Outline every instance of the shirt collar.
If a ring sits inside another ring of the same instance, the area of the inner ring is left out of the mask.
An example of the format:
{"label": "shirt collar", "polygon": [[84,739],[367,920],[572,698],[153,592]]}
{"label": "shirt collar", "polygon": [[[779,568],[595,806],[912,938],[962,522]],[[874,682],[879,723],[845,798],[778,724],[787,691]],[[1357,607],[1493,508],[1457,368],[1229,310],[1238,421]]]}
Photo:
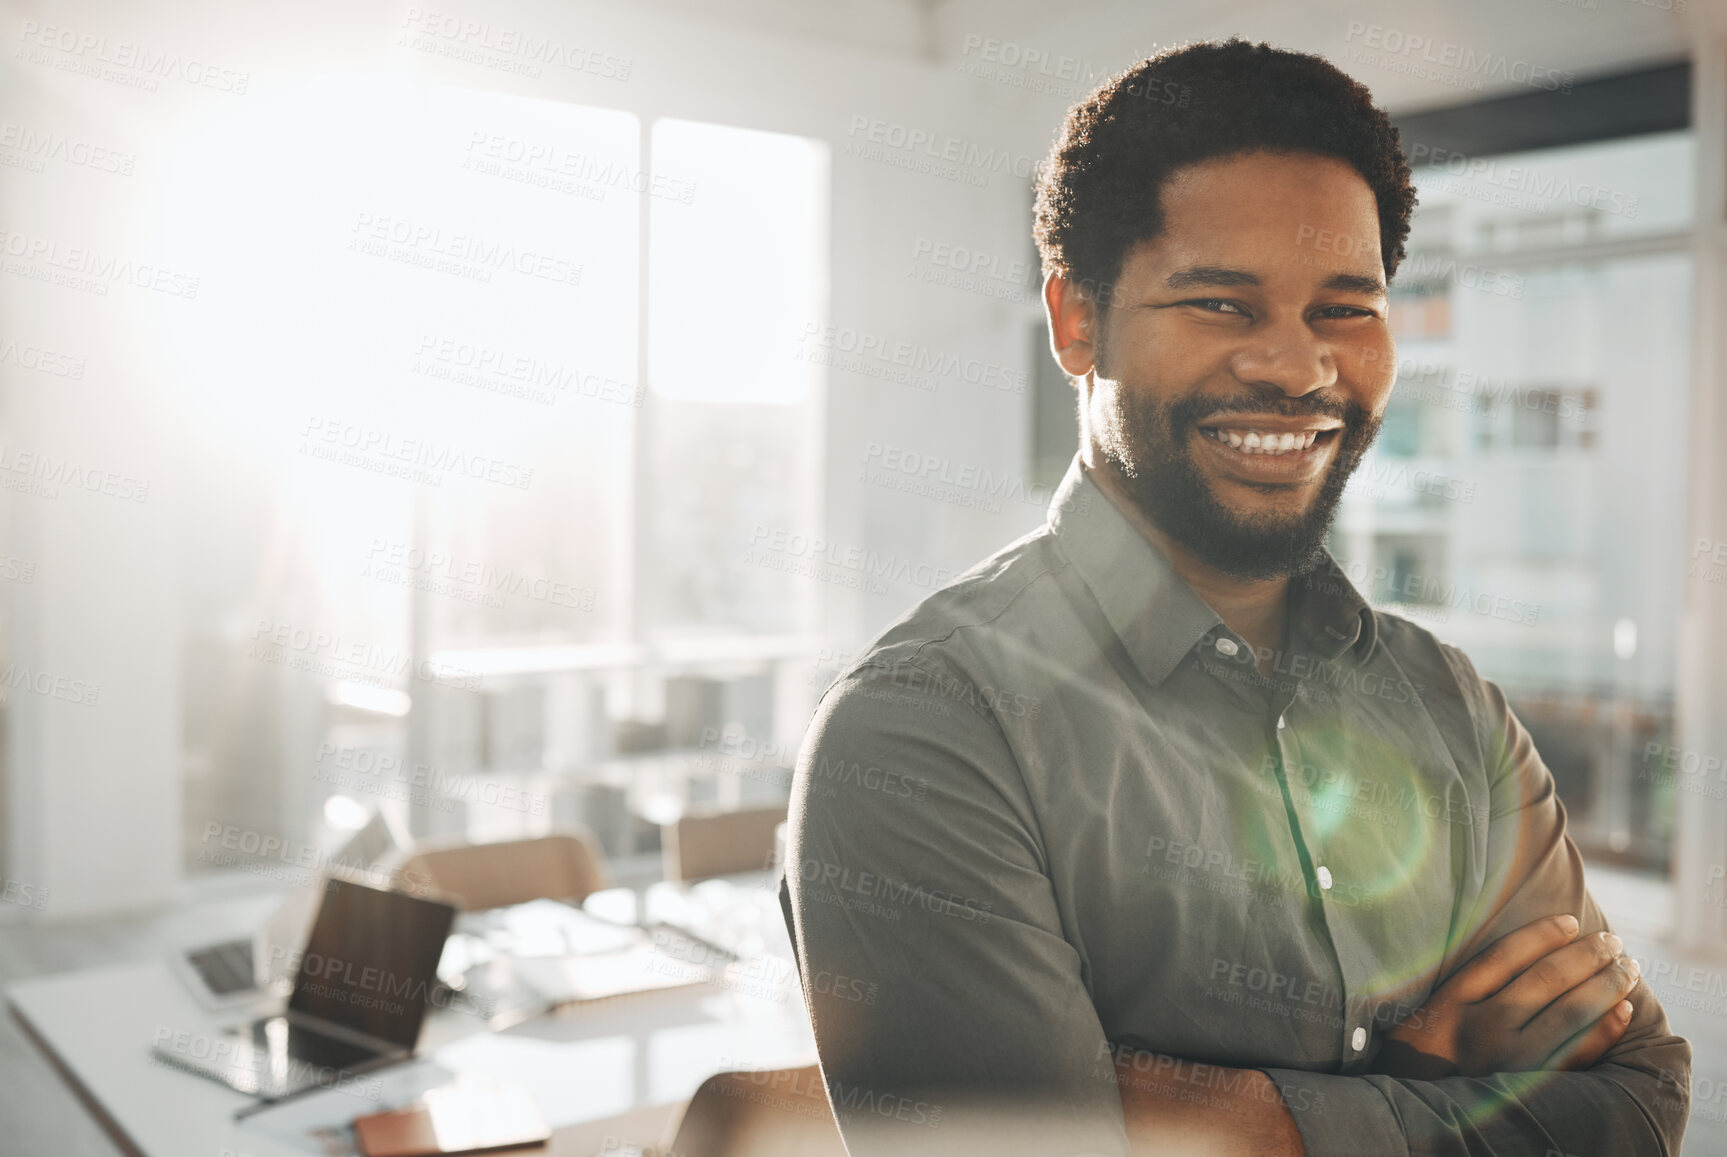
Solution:
{"label": "shirt collar", "polygon": [[[1136,665],[1153,686],[1160,685],[1190,651],[1211,634],[1227,632],[1219,616],[1176,572],[1165,554],[1142,535],[1104,494],[1076,456],[1051,501],[1047,522],[1060,551],[1072,563]],[[1378,634],[1373,612],[1328,551],[1320,568],[1291,584],[1290,623],[1292,644],[1333,659],[1352,647],[1363,662],[1370,655]]]}

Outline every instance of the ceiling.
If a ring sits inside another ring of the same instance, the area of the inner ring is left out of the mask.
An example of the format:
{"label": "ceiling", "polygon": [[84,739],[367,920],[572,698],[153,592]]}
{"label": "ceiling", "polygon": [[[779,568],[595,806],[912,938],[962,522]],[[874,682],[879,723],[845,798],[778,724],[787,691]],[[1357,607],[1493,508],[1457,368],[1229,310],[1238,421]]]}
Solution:
{"label": "ceiling", "polygon": [[[1700,29],[1727,30],[1727,0],[1398,0],[1230,0],[996,0],[648,0],[664,12],[762,28],[951,67],[986,37],[1042,52],[1049,59],[1071,58],[1099,77],[1170,44],[1235,35],[1326,56],[1370,87],[1383,105],[1397,114],[1529,89],[1513,80],[1483,78],[1476,89],[1454,68],[1441,78],[1412,74],[1407,65],[1422,62],[1423,52],[1401,55],[1390,65],[1351,57],[1368,45],[1369,27],[1385,29],[1374,41],[1422,38],[1436,60],[1442,52],[1506,58],[1505,68],[1520,63],[1582,79],[1684,57]],[[1684,7],[1684,15],[1660,7]]]}

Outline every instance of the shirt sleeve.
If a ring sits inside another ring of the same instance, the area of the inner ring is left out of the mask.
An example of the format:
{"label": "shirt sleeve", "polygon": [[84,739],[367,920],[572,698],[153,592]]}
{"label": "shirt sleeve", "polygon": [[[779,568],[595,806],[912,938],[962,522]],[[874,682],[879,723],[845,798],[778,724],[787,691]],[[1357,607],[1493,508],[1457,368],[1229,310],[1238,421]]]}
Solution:
{"label": "shirt sleeve", "polygon": [[[908,659],[854,670],[829,690],[815,716],[793,782],[786,874],[791,930],[827,1090],[851,1154],[976,1151],[1125,1155],[1128,1150],[1112,1057],[1073,946],[1065,939],[1043,849],[1015,758],[992,716],[963,697],[930,693],[963,676]],[[987,1139],[965,1130],[994,1130]]]}
{"label": "shirt sleeve", "polygon": [[[1415,1153],[1437,1157],[1540,1157],[1596,1154],[1677,1157],[1689,1110],[1691,1051],[1688,1041],[1671,1033],[1664,1011],[1642,978],[1630,995],[1634,1014],[1622,1038],[1589,1070],[1570,1072],[1502,1073],[1480,1078],[1458,1077],[1421,1081],[1379,1075],[1345,1076],[1267,1069],[1293,1111],[1310,1157]],[[1480,677],[1461,653],[1447,648],[1473,715],[1491,785],[1485,884],[1456,930],[1440,982],[1490,944],[1538,918],[1561,913],[1576,914],[1582,935],[1609,929],[1607,920],[1585,887],[1582,859],[1565,830],[1565,812],[1550,774],[1498,686]]]}

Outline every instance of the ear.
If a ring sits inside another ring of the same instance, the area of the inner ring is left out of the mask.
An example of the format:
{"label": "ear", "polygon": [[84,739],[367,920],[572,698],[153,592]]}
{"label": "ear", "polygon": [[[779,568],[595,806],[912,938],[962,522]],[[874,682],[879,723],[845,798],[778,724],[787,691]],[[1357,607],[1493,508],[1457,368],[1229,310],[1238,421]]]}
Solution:
{"label": "ear", "polygon": [[1065,372],[1072,378],[1083,378],[1094,368],[1096,360],[1095,336],[1098,331],[1098,306],[1092,296],[1081,289],[1079,283],[1051,273],[1045,280],[1043,294],[1053,354]]}

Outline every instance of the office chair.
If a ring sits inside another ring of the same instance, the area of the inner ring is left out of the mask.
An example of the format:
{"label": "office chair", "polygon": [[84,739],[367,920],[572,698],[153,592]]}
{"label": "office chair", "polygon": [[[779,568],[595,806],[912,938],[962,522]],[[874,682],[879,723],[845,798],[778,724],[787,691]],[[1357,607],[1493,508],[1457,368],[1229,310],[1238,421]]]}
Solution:
{"label": "office chair", "polygon": [[444,841],[418,846],[397,871],[396,886],[404,890],[437,895],[468,911],[513,905],[537,899],[556,899],[579,903],[592,893],[608,886],[603,850],[585,829],[573,826],[560,833],[535,838],[476,844],[464,840]]}
{"label": "office chair", "polygon": [[787,817],[787,806],[781,805],[725,812],[687,815],[661,828],[664,874],[668,881],[692,881],[747,871],[759,871],[772,868],[776,829]]}
{"label": "office chair", "polygon": [[818,1065],[803,1068],[761,1071],[736,1071],[717,1074],[702,1083],[683,1114],[667,1151],[680,1157],[846,1157],[846,1150],[826,1094]]}

